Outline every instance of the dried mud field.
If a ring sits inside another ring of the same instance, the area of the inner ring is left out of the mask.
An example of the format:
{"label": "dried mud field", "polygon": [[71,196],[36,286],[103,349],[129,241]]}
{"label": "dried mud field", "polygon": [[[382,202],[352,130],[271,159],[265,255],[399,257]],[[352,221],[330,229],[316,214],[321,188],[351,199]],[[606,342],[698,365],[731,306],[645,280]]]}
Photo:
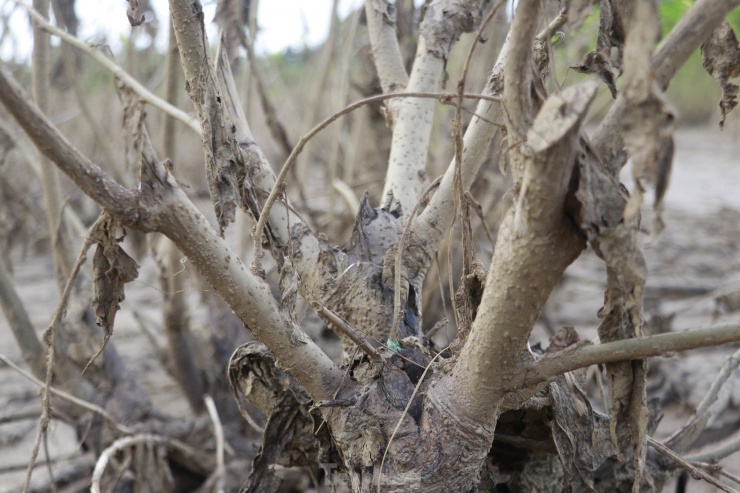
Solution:
{"label": "dried mud field", "polygon": [[[685,129],[676,133],[676,156],[664,211],[665,230],[656,238],[651,238],[652,213],[647,206],[644,220],[646,253],[650,272],[645,299],[646,331],[653,333],[702,327],[718,323],[740,323],[740,139],[713,129]],[[159,408],[174,415],[187,415],[186,401],[159,362],[154,343],[164,343],[158,306],[163,298],[157,287],[157,271],[151,260],[143,260],[139,279],[127,287],[126,298],[118,315],[113,340],[129,369],[141,382]],[[703,396],[723,362],[738,346],[696,351],[651,361],[650,396],[661,399],[664,416],[655,437],[661,439],[684,423]],[[35,436],[40,408],[39,389],[5,365],[0,364],[0,493],[20,491]],[[532,344],[548,339],[547,326],[574,325],[582,338],[594,338],[598,320],[597,313],[602,301],[605,270],[602,262],[589,250],[571,266],[550,301],[532,337]],[[18,251],[11,260],[17,289],[34,324],[41,333],[50,320],[58,298],[49,255],[30,253],[22,255]],[[740,426],[740,375],[736,372],[720,394],[708,431],[711,439],[727,437]],[[48,438],[48,452],[55,477],[60,477],[67,468],[92,459],[78,448],[72,428],[54,420]],[[23,362],[5,318],[0,315],[0,353],[22,366]],[[43,448],[34,472],[34,485],[49,484]],[[196,312],[191,314],[195,327],[208,331],[208,314]],[[740,477],[740,453],[724,463],[728,472]],[[687,492],[715,491],[711,486],[689,479]],[[628,168],[622,178],[627,186],[632,182]],[[85,491],[88,485],[82,484],[68,491]],[[675,491],[675,481],[666,486],[666,491]]]}

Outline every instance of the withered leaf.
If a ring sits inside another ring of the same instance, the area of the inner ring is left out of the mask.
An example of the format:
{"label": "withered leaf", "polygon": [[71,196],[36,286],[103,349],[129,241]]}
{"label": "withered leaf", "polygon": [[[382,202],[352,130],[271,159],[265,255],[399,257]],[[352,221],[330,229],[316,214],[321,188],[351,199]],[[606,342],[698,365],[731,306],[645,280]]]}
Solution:
{"label": "withered leaf", "polygon": [[120,303],[124,298],[124,285],[134,280],[138,275],[138,265],[119,245],[120,239],[116,238],[115,233],[118,223],[110,216],[101,222],[96,230],[92,231],[90,236],[97,244],[93,261],[94,289],[93,305],[95,308],[97,325],[103,327],[107,334],[112,332],[115,317]]}
{"label": "withered leaf", "polygon": [[[600,0],[600,23],[596,49],[584,55],[580,62],[569,67],[580,73],[596,74],[608,87],[613,98],[617,95],[616,81],[613,71],[614,67],[621,71],[621,62],[625,36],[620,11],[614,11],[611,0]],[[618,54],[615,60],[611,55],[612,48],[616,48]]]}
{"label": "withered leaf", "polygon": [[603,52],[597,51],[593,51],[586,54],[578,64],[569,67],[580,73],[596,74],[608,87],[613,98],[617,97],[616,81],[612,71],[611,62],[607,55]]}
{"label": "withered leaf", "polygon": [[657,212],[656,225],[662,224],[659,206],[667,187],[673,154],[672,138],[676,112],[657,83],[653,66],[652,48],[659,34],[658,10],[656,4],[649,2],[635,3],[630,22],[629,35],[625,48],[624,94],[626,105],[622,120],[625,146],[633,162],[633,175],[635,182],[635,191],[625,211],[624,217],[627,222],[637,215],[642,201],[642,185],[640,181],[644,180],[658,188],[654,205]]}
{"label": "withered leaf", "polygon": [[738,86],[729,82],[728,79],[740,76],[740,48],[734,32],[726,21],[713,31],[712,36],[701,45],[701,49],[703,57],[703,66],[711,76],[719,82],[723,92],[722,98],[719,104],[721,112],[719,126],[723,128],[727,114],[737,105]]}

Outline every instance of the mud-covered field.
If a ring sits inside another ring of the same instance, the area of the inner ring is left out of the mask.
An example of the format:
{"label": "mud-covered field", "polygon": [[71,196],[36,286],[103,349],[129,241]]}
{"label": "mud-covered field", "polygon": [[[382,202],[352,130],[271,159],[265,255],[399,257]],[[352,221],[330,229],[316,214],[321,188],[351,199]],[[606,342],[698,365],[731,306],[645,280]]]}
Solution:
{"label": "mud-covered field", "polygon": [[[671,184],[665,200],[665,230],[656,238],[651,238],[652,214],[647,207],[644,220],[646,250],[650,271],[645,300],[647,331],[656,332],[703,327],[718,323],[740,323],[740,141],[713,129],[681,130],[676,135],[676,153]],[[162,299],[153,262],[145,259],[138,280],[127,287],[126,298],[117,319],[113,341],[129,368],[144,386],[158,408],[174,415],[187,415],[188,407],[176,384],[162,368],[152,340],[162,344],[160,304]],[[737,346],[691,352],[651,362],[650,397],[661,399],[665,413],[655,438],[665,437],[685,422],[708,388],[717,371]],[[0,365],[0,493],[20,491],[35,436],[40,408],[38,388],[4,365]],[[583,338],[593,338],[598,321],[597,312],[601,305],[605,275],[603,263],[591,252],[586,252],[568,270],[560,286],[549,302],[532,340],[533,344],[548,337],[547,326],[574,325]],[[16,249],[11,260],[17,289],[35,326],[41,333],[50,320],[58,298],[50,256],[30,249],[24,254]],[[78,467],[81,461],[93,461],[78,448],[72,429],[55,419],[48,440],[48,453],[55,476],[62,476],[66,467]],[[740,426],[740,379],[737,372],[720,394],[710,426],[710,438],[727,437]],[[0,316],[0,352],[22,366],[23,362],[5,319]],[[34,473],[34,484],[49,484],[43,449]],[[725,462],[728,472],[740,477],[740,453]],[[207,313],[191,313],[195,328],[207,331]],[[713,491],[708,485],[690,480],[687,491]],[[629,187],[631,180],[629,168],[624,171],[623,180]],[[667,491],[673,491],[675,484],[670,482]],[[88,485],[79,484],[80,492]]]}

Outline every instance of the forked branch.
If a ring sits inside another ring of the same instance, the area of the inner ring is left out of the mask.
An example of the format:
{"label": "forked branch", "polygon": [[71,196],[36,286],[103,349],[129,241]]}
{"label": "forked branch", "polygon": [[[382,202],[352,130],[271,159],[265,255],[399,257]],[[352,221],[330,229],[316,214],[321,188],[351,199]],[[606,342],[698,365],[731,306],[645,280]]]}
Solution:
{"label": "forked branch", "polygon": [[182,191],[165,164],[158,162],[150,147],[145,147],[142,165],[142,183],[137,191],[127,190],[109,177],[72,146],[31,102],[6,69],[0,67],[0,99],[42,152],[50,159],[86,193],[126,226],[145,231],[158,231],[169,237],[220,294],[246,326],[269,348],[284,367],[288,369],[315,399],[328,399],[336,391],[343,374],[326,355],[300,328],[284,318],[266,283],[252,274]]}

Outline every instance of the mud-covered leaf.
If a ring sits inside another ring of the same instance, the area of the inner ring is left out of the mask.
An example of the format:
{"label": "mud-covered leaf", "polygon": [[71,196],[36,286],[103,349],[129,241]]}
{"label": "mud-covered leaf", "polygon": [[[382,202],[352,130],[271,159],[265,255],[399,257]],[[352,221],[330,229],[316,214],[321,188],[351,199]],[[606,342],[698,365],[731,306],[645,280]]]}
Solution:
{"label": "mud-covered leaf", "polygon": [[[576,196],[581,205],[579,221],[593,249],[606,264],[608,272],[604,306],[598,315],[603,319],[598,331],[601,342],[609,342],[639,336],[642,322],[642,302],[647,270],[646,262],[638,239],[639,216],[627,221],[622,220],[628,199],[626,191],[617,180],[606,172],[587,146],[579,168],[580,182]],[[647,421],[645,380],[646,368],[644,360],[638,360],[606,365],[609,390],[610,432],[612,441],[620,459],[636,457],[641,471],[645,452]]]}
{"label": "mud-covered leaf", "polygon": [[95,309],[97,325],[103,327],[107,334],[112,331],[116,314],[120,307],[120,302],[124,300],[124,285],[136,279],[138,275],[138,264],[120,247],[119,243],[123,238],[116,238],[117,222],[110,217],[99,223],[99,227],[90,233],[90,237],[97,243],[93,261],[94,291],[93,305]]}
{"label": "mud-covered leaf", "polygon": [[598,76],[608,87],[613,98],[616,98],[617,94],[616,81],[612,69],[611,62],[608,57],[604,52],[597,51],[593,51],[586,54],[579,63],[570,67],[579,73],[594,74]]}
{"label": "mud-covered leaf", "polygon": [[729,82],[729,79],[740,76],[740,48],[734,32],[726,21],[713,31],[712,36],[701,45],[704,67],[711,76],[718,81],[723,91],[722,98],[719,104],[721,113],[719,125],[722,129],[727,115],[737,104],[738,86]]}
{"label": "mud-covered leaf", "polygon": [[277,367],[274,356],[260,343],[249,343],[239,347],[232,356],[229,365],[229,381],[241,412],[246,413],[243,400],[247,400],[259,409],[267,418],[262,445],[253,463],[249,479],[242,488],[241,492],[271,492],[276,490],[280,483],[280,478],[275,469],[275,465],[287,467],[314,465],[318,462],[329,462],[327,457],[320,454],[331,454],[331,445],[327,425],[318,429],[321,422],[320,412],[311,409],[312,401],[305,390],[288,374]]}
{"label": "mud-covered leaf", "polygon": [[298,466],[310,466],[316,462],[316,446],[313,438],[314,422],[306,409],[302,409],[288,394],[284,394],[276,403],[266,425],[262,443],[259,451],[252,464],[252,468],[247,481],[240,491],[247,493],[271,493],[277,490],[282,479],[275,469],[276,465],[289,467]]}
{"label": "mud-covered leaf", "polygon": [[[656,187],[657,192],[654,207],[659,211],[660,204],[667,187],[673,155],[673,145],[672,138],[676,112],[656,82],[653,64],[653,47],[660,33],[657,5],[655,2],[637,2],[634,7],[630,21],[629,34],[625,48],[624,94],[626,106],[622,119],[625,147],[632,160],[635,189],[624,215],[625,221],[629,221],[638,214],[642,199],[642,180]],[[660,216],[658,212],[656,224],[660,226]]]}
{"label": "mud-covered leaf", "polygon": [[580,339],[579,335],[573,326],[567,325],[560,328],[555,335],[550,338],[549,345],[545,352],[546,353],[551,353],[560,351],[568,347],[578,343]]}
{"label": "mud-covered leaf", "polygon": [[[607,86],[613,98],[617,95],[616,81],[613,70],[614,68],[621,69],[621,62],[625,36],[621,17],[619,11],[614,11],[611,0],[600,0],[600,23],[596,49],[584,55],[579,63],[569,67],[580,73],[596,74]],[[617,57],[612,59],[612,49],[616,49]]]}
{"label": "mud-covered leaf", "polygon": [[[608,402],[611,419],[610,426],[611,437],[621,459],[625,460],[634,456],[639,458],[643,456],[649,419],[646,394],[647,363],[644,359],[605,364],[609,388]],[[598,330],[600,339],[603,343],[632,338],[640,334],[633,318],[641,314],[641,300],[633,299],[634,293],[629,293],[624,288],[630,285],[623,277],[621,283],[611,271],[608,275],[604,306],[601,311],[602,321]],[[631,307],[631,312],[624,307]]]}
{"label": "mud-covered leaf", "polygon": [[94,290],[92,304],[95,309],[96,324],[104,329],[104,340],[99,350],[89,361],[83,370],[83,374],[103,351],[112,336],[115,318],[120,306],[120,302],[124,300],[124,285],[136,279],[138,275],[138,265],[119,245],[125,236],[118,238],[115,234],[120,225],[108,213],[104,212],[94,228],[89,232],[89,238],[97,244],[96,250],[93,258],[93,274]]}

